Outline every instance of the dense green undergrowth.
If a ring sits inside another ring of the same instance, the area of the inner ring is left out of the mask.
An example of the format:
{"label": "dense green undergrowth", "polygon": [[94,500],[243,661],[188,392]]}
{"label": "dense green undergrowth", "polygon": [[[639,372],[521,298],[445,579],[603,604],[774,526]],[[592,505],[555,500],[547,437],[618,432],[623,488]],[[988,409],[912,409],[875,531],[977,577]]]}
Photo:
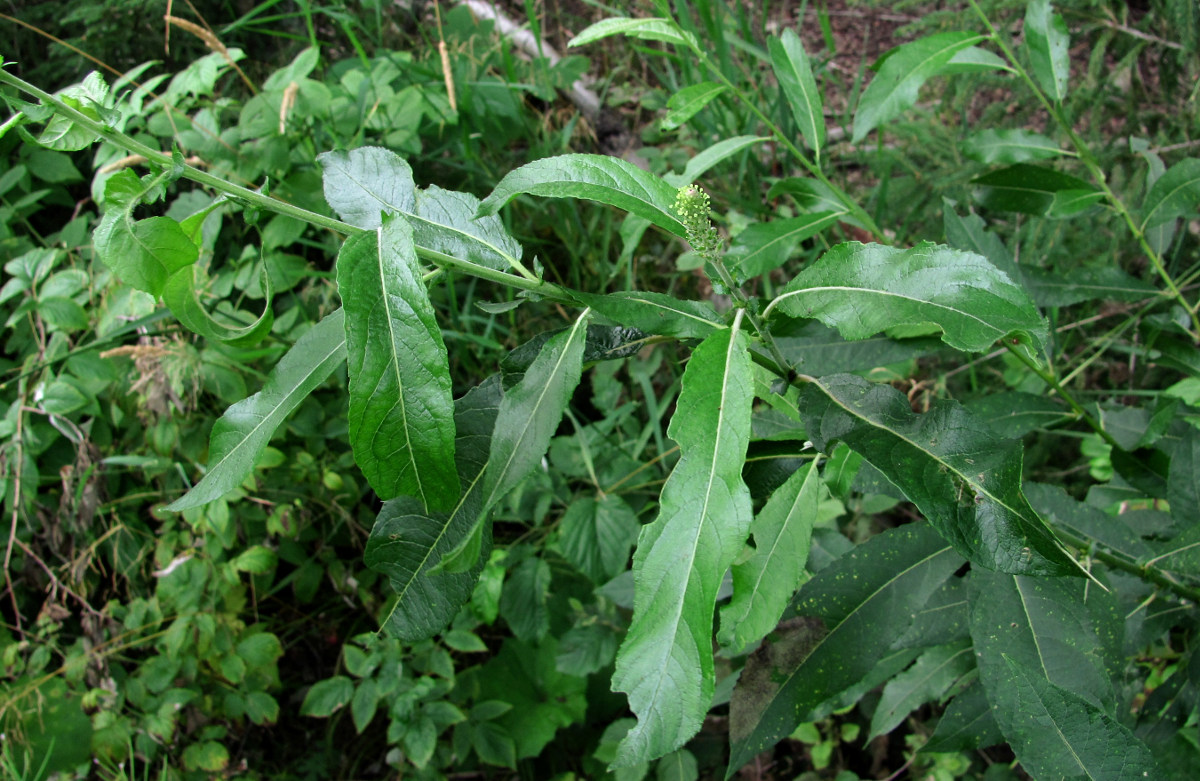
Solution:
{"label": "dense green undergrowth", "polygon": [[[1121,3],[1031,0],[937,9],[898,3],[904,43],[852,74],[839,65],[837,15],[807,8],[811,28],[746,5],[656,3],[619,18],[580,20],[567,58],[524,57],[462,7],[388,27],[377,8],[262,5],[211,33],[210,52],[174,74],[147,63],[111,79],[96,73],[53,93],[4,62],[0,90],[10,112],[0,127],[0,315],[0,478],[5,546],[4,630],[0,633],[0,765],[11,777],[190,778],[839,778],[1187,778],[1200,759],[1196,602],[1200,597],[1200,315],[1195,7],[1167,0],[1136,14]],[[270,29],[269,10],[299,39],[274,71],[219,38]],[[583,117],[560,97],[602,58],[605,116]],[[596,130],[616,117],[636,123],[638,163],[597,152]]]}

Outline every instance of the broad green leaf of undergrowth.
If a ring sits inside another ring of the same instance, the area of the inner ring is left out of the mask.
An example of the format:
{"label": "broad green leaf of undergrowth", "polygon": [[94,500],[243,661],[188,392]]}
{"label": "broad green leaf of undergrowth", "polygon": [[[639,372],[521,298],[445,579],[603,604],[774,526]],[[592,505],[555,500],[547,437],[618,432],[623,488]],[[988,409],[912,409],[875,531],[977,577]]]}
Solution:
{"label": "broad green leaf of undergrowth", "polygon": [[677,190],[658,177],[622,159],[604,155],[584,154],[569,154],[535,161],[512,171],[503,178],[493,191],[480,205],[478,215],[483,216],[495,215],[501,207],[519,194],[586,199],[608,204],[649,220],[654,224],[680,237],[687,235],[673,208]]}
{"label": "broad green leaf of undergrowth", "polygon": [[736,278],[751,279],[780,267],[789,259],[801,241],[816,235],[826,228],[835,224],[848,213],[844,210],[822,212],[752,224],[738,234],[733,240],[726,256],[726,262]]}
{"label": "broad green leaf of undergrowth", "polygon": [[915,105],[921,87],[927,79],[935,75],[959,52],[984,40],[984,36],[966,32],[947,32],[934,34],[903,45],[888,55],[860,99],[853,122],[852,142],[858,143],[873,129],[895,118]]}
{"label": "broad green leaf of undergrowth", "polygon": [[800,38],[791,28],[784,30],[779,38],[769,38],[768,45],[774,71],[802,134],[818,160],[826,139],[826,130],[821,96],[818,91],[808,58]]}
{"label": "broad green leaf of undergrowth", "polygon": [[768,634],[774,628],[803,578],[811,541],[812,530],[821,501],[827,493],[814,460],[797,470],[777,489],[751,523],[750,532],[754,547],[753,556],[732,566],[733,598],[720,612],[719,643],[735,652],[741,651]]}
{"label": "broad green leaf of undergrowth", "polygon": [[[440,559],[469,535],[482,508],[482,472],[487,462],[491,437],[502,394],[498,374],[455,402],[456,447],[455,458],[463,493],[451,511],[428,513],[413,497],[404,497],[384,503],[371,531],[364,555],[366,566],[387,576],[396,596],[381,624],[384,631],[407,642],[424,640],[443,630],[471,596],[479,573],[487,557],[482,555],[475,566],[463,572],[434,575],[430,572]],[[491,541],[485,538],[480,547],[486,549]]]}
{"label": "broad green leaf of undergrowth", "polygon": [[1170,167],[1154,182],[1146,196],[1142,211],[1142,231],[1148,230],[1180,217],[1195,217],[1198,203],[1200,205],[1200,158],[1187,158]]}
{"label": "broad green leaf of undergrowth", "polygon": [[971,159],[984,164],[1011,164],[1052,158],[1066,154],[1053,140],[1041,134],[1022,129],[987,129],[974,134],[965,139],[962,145],[963,154]]}
{"label": "broad green leaf of undergrowth", "polygon": [[938,402],[927,414],[913,414],[908,397],[888,385],[876,385],[856,376],[843,374],[814,379],[801,392],[800,408],[809,436],[821,452],[830,453],[833,443],[840,440],[874,466],[910,499],[962,556],[987,569],[1026,574],[1071,575],[1083,572],[1021,493],[1022,448],[1019,441],[998,438],[955,401]]}
{"label": "broad green leaf of undergrowth", "polygon": [[517,385],[508,390],[501,401],[490,445],[487,465],[482,474],[482,507],[468,535],[443,558],[436,571],[450,573],[466,571],[475,565],[489,514],[503,496],[518,485],[540,463],[559,424],[572,394],[580,381],[590,310],[585,310],[570,328],[555,335],[542,348]]}
{"label": "broad green leaf of undergrowth", "polygon": [[633,510],[619,495],[611,494],[598,497],[584,497],[574,500],[561,519],[560,546],[564,555],[578,570],[586,575],[596,584],[604,584],[625,570],[631,549],[636,540],[640,525]]}
{"label": "broad green leaf of undergrowth", "polygon": [[429,510],[446,510],[459,499],[460,489],[454,458],[453,406],[446,348],[423,281],[408,222],[398,217],[385,220],[380,228],[348,238],[337,259],[337,280],[345,314],[349,385],[349,434],[355,460],[379,498],[386,500],[402,495],[414,496]]}
{"label": "broad green leaf of undergrowth", "polygon": [[971,352],[987,351],[999,339],[1017,340],[1036,357],[1047,339],[1047,326],[1024,291],[981,256],[925,242],[910,249],[852,242],[837,245],[794,278],[771,304],[793,317],[815,318],[838,330],[845,339],[861,339],[895,326],[934,324],[943,330],[942,340],[954,348]]}
{"label": "broad green leaf of undergrowth", "polygon": [[167,280],[162,293],[163,300],[176,318],[188,329],[208,340],[221,342],[235,346],[251,346],[258,343],[270,333],[274,320],[272,305],[273,291],[269,274],[264,266],[261,275],[261,283],[265,299],[263,313],[254,321],[246,325],[233,325],[229,317],[218,319],[209,313],[201,299],[207,284],[207,276],[198,264],[192,264],[173,273]]}
{"label": "broad green leaf of undergrowth", "polygon": [[1023,768],[1034,778],[1087,779],[1097,781],[1145,781],[1164,777],[1148,747],[1115,717],[1069,689],[1055,685],[1030,666],[1006,655],[1002,658],[1008,671],[1002,692],[993,698],[994,714]]}
{"label": "broad green leaf of undergrowth", "polygon": [[1053,101],[1061,103],[1067,93],[1070,64],[1068,29],[1062,15],[1054,14],[1049,0],[1030,0],[1027,6],[1024,24],[1025,48],[1030,59],[1035,77],[1042,88]]}
{"label": "broad green leaf of undergrowth", "polygon": [[215,424],[210,437],[209,461],[205,477],[187,493],[166,508],[171,511],[180,511],[208,503],[237,488],[252,471],[259,456],[282,421],[318,386],[323,383],[347,354],[342,310],[338,309],[324,318],[301,337],[281,359],[268,376],[261,391],[231,406]]}
{"label": "broad green leaf of undergrowth", "polygon": [[738,331],[740,313],[733,328],[712,333],[692,354],[682,380],[682,389],[667,434],[679,444],[681,456],[662,490],[658,519],[642,528],[633,565],[636,593],[633,621],[618,654],[612,689],[626,694],[638,722],[621,743],[614,765],[624,767],[659,757],[683,745],[699,730],[714,695],[712,620],[720,581],[742,548],[752,517],[750,495],[741,474],[749,439],[753,388],[748,338]]}
{"label": "broad green leaf of undergrowth", "polygon": [[686,123],[708,104],[726,90],[726,86],[713,82],[705,82],[687,87],[672,95],[668,101],[668,112],[661,122],[661,128],[665,131],[674,130]]}
{"label": "broad green leaf of undergrowth", "polygon": [[889,530],[852,549],[820,571],[803,586],[773,638],[750,658],[735,688],[730,707],[731,760],[725,778],[733,777],[741,766],[789,734],[810,711],[862,680],[890,650],[892,642],[908,628],[913,615],[940,585],[963,561],[931,526],[915,524]]}
{"label": "broad green leaf of undergrowth", "polygon": [[200,252],[177,221],[165,216],[134,220],[133,211],[145,198],[161,186],[161,177],[139,178],[132,170],[126,169],[108,178],[105,190],[105,214],[93,236],[96,251],[101,260],[124,282],[157,297],[161,295],[169,277],[179,270],[196,262]]}
{"label": "broad green leaf of undergrowth", "polygon": [[432,185],[423,191],[416,188],[411,168],[405,160],[390,150],[376,147],[364,147],[347,152],[337,151],[323,154],[318,157],[323,169],[323,187],[326,200],[346,222],[371,231],[381,225],[381,213],[403,215],[412,226],[414,243],[418,246],[447,254],[485,267],[501,270],[518,267],[523,249],[508,233],[497,217],[476,219],[479,201],[470,194],[445,190]]}
{"label": "broad green leaf of undergrowth", "polygon": [[704,338],[717,329],[725,327],[712,305],[707,302],[685,300],[658,293],[633,291],[602,295],[585,293],[575,294],[578,299],[604,317],[624,326],[638,329],[647,333],[684,338]]}
{"label": "broad green leaf of undergrowth", "polygon": [[637,18],[615,17],[602,20],[584,29],[568,43],[568,47],[582,46],[615,35],[624,35],[635,39],[660,41],[690,48],[697,48],[697,42],[692,34],[683,30],[671,20],[663,18]]}

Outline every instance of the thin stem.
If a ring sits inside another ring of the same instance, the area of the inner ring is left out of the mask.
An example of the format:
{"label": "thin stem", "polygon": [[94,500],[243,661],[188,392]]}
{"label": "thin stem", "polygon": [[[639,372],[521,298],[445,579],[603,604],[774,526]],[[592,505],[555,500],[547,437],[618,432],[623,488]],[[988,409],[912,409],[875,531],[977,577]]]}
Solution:
{"label": "thin stem", "polygon": [[[183,165],[182,177],[267,211],[288,216],[343,235],[362,233],[365,229],[296,206],[230,182],[189,165]],[[54,96],[0,68],[0,83],[7,83],[37,98],[60,114],[127,152],[139,155],[168,171],[175,166],[171,157],[93,119],[66,104]],[[526,276],[517,276],[476,264],[418,245],[416,250],[419,257],[440,267],[458,271],[504,285],[534,292],[543,297],[564,303],[577,303],[567,290],[551,283],[538,279],[526,270]]]}
{"label": "thin stem", "polygon": [[1172,592],[1176,595],[1200,605],[1200,591],[1176,582],[1151,565],[1132,562],[1098,547],[1086,540],[1076,536],[1059,526],[1055,526],[1055,533],[1065,542],[1082,551],[1086,551],[1092,556],[1110,567],[1129,573]]}
{"label": "thin stem", "polygon": [[1123,449],[1113,437],[1070,393],[1050,370],[1044,369],[1026,355],[1023,351],[1006,344],[1007,349],[1057,393],[1083,421],[1087,423],[1106,443],[1119,450]]}
{"label": "thin stem", "polygon": [[968,0],[996,44],[1021,78],[1068,138],[1077,152],[1079,158],[1113,207],[1125,222],[1128,228],[1166,286],[1171,298],[1175,299],[1188,314],[1192,322],[1194,340],[1200,341],[1200,314],[1186,299],[1167,270],[1160,256],[1150,245],[1145,235],[1124,203],[1109,186],[1103,170],[1088,146],[1078,135],[1057,106],[1049,99],[1017,58],[1013,50],[999,33],[975,0]]}

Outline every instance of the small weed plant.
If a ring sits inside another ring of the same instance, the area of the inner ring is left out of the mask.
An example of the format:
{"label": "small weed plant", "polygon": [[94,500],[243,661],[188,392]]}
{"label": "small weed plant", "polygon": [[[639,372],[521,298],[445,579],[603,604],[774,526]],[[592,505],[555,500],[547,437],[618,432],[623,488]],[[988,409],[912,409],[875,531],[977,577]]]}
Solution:
{"label": "small weed plant", "polygon": [[[582,54],[632,38],[668,91],[642,162],[567,151],[575,123],[531,130],[520,88],[549,101],[587,68],[581,56],[521,63],[474,32],[464,9],[437,17],[444,54],[366,53],[325,67],[313,46],[255,85],[211,30],[213,52],[169,80],[139,68],[110,85],[97,73],[54,94],[0,69],[10,116],[0,128],[11,165],[0,176],[6,341],[0,422],[7,611],[2,638],[4,763],[17,777],[94,771],[106,777],[272,777],[272,755],[238,749],[255,729],[327,731],[289,772],[320,778],[402,771],[405,776],[688,778],[881,777],[908,767],[926,777],[1144,779],[1189,778],[1199,764],[1200,656],[1195,651],[1200,575],[1200,307],[1195,300],[1200,159],[1178,155],[1196,128],[1196,94],[1179,93],[1178,125],[1112,146],[1095,129],[1109,62],[1127,41],[1195,57],[1196,14],[1186,1],[1158,4],[1183,21],[1173,43],[1104,16],[1101,53],[1074,70],[1068,21],[1045,0],[1018,8],[972,1],[877,60],[865,90],[848,84],[787,24],[773,32],[705,3],[592,23],[570,42]],[[84,149],[94,150],[91,197],[58,225],[38,215],[63,212]],[[1018,125],[970,102],[984,88],[1025,104]],[[502,148],[529,136],[540,154],[502,174]],[[362,741],[374,753],[347,761],[336,736]],[[1185,56],[1162,65],[1162,79],[1196,71]],[[251,90],[242,102],[216,89],[221,78]],[[931,79],[944,103],[920,102]]]}

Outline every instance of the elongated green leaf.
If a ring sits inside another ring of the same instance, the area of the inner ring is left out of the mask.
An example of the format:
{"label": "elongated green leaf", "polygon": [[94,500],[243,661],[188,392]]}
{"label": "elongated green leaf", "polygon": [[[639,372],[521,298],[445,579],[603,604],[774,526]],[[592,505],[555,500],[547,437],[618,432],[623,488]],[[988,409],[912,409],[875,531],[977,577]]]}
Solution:
{"label": "elongated green leaf", "polygon": [[495,217],[475,219],[480,201],[470,194],[448,191],[432,185],[422,192],[415,187],[411,168],[405,160],[389,150],[376,147],[363,147],[348,152],[338,151],[323,154],[318,157],[323,169],[323,187],[326,200],[345,221],[370,231],[381,226],[381,214],[401,214],[412,225],[414,244],[490,268],[501,270],[518,266],[522,253],[520,245],[508,234],[501,221]]}
{"label": "elongated green leaf", "polygon": [[640,526],[635,513],[620,496],[606,495],[599,498],[585,497],[575,500],[563,516],[560,525],[561,545],[564,556],[597,585],[602,585],[625,570],[631,550],[636,540]]}
{"label": "elongated green leaf", "polygon": [[943,340],[952,347],[974,353],[988,349],[1000,338],[1016,339],[1038,353],[1047,337],[1047,327],[1026,293],[982,257],[926,242],[908,250],[872,244],[847,243],[838,245],[800,273],[772,303],[791,316],[815,318],[837,329],[845,339],[860,339],[899,325],[937,324],[943,330]]}
{"label": "elongated green leaf", "polygon": [[769,137],[749,136],[735,136],[715,143],[702,151],[688,161],[682,173],[665,175],[663,180],[673,187],[685,186],[698,180],[713,167],[736,154],[756,144],[766,141]]}
{"label": "elongated green leaf", "polygon": [[1044,167],[1020,163],[1010,167],[989,173],[971,181],[978,186],[974,193],[975,198],[984,208],[1049,217],[1067,217],[1079,213],[1103,198],[1104,194],[1081,179]]}
{"label": "elongated green leaf", "polygon": [[717,329],[725,328],[719,316],[708,302],[688,301],[664,294],[645,292],[622,292],[603,295],[582,293],[577,296],[581,302],[592,308],[601,315],[621,325],[638,329],[647,333],[686,338],[704,338]]}
{"label": "elongated green leaf", "polygon": [[1021,276],[1025,288],[1041,307],[1061,307],[1091,300],[1137,301],[1156,296],[1158,292],[1154,285],[1130,275],[1112,266],[1092,269],[1077,269],[1065,273],[1039,269],[1023,269]]}
{"label": "elongated green leaf", "polygon": [[196,262],[200,251],[174,219],[164,216],[133,220],[133,210],[160,185],[158,179],[140,180],[133,171],[127,169],[110,177],[106,184],[106,212],[93,236],[96,251],[101,260],[123,281],[154,296],[160,296],[169,277],[176,272]]}
{"label": "elongated green leaf", "polygon": [[908,398],[889,385],[875,385],[853,375],[832,375],[809,382],[801,393],[800,409],[809,435],[819,450],[829,453],[834,442],[841,441],[860,454],[902,491],[960,554],[984,568],[1008,572],[1059,575],[1083,574],[1079,567],[1021,493],[1022,450],[1018,441],[1000,439],[956,402],[939,402],[926,414],[913,414]]}
{"label": "elongated green leaf", "polygon": [[1200,431],[1193,427],[1188,427],[1183,435],[1182,440],[1175,448],[1170,464],[1168,476],[1167,493],[1172,515],[1182,526],[1200,525]]}
{"label": "elongated green leaf", "polygon": [[453,405],[446,350],[421,274],[408,222],[395,216],[371,232],[350,237],[344,244],[337,260],[338,288],[344,304],[349,376],[349,432],[355,460],[376,493],[383,501],[402,495],[415,496],[428,510],[445,510],[459,498],[460,488],[454,462]]}
{"label": "elongated green leaf", "polygon": [[821,98],[801,38],[790,28],[784,30],[780,38],[769,38],[768,45],[774,71],[803,136],[814,152],[818,160],[826,139],[826,129]]}
{"label": "elongated green leaf", "polygon": [[1062,15],[1052,13],[1051,0],[1030,0],[1027,6],[1024,24],[1025,47],[1033,67],[1034,75],[1042,88],[1053,101],[1060,102],[1066,97],[1070,66],[1069,33]]}
{"label": "elongated green leaf", "polygon": [[826,228],[838,222],[846,213],[843,209],[835,212],[822,212],[750,225],[735,237],[726,256],[726,260],[735,277],[748,280],[780,267],[788,260],[800,242],[816,235]]}
{"label": "elongated green leaf", "polygon": [[928,702],[944,698],[949,691],[974,669],[974,662],[971,646],[968,641],[934,647],[924,652],[910,668],[892,678],[884,687],[880,700],[872,716],[868,741],[879,735],[889,733],[915,709]]}
{"label": "elongated green leaf", "polygon": [[620,744],[615,766],[628,766],[661,756],[681,746],[697,732],[711,703],[714,687],[712,620],[718,588],[724,575],[741,549],[752,519],[751,497],[741,475],[749,438],[753,388],[747,337],[739,332],[740,312],[732,328],[713,333],[695,350],[685,370],[680,396],[667,434],[679,444],[681,457],[662,490],[659,517],[641,530],[633,567],[637,595],[632,624],[619,652],[612,690],[626,692],[638,722]]}
{"label": "elongated green leaf", "polygon": [[1013,391],[989,395],[967,403],[966,408],[975,418],[986,423],[989,429],[1001,438],[1018,438],[1040,428],[1064,422],[1073,419],[1067,409],[1060,403],[1048,397],[1022,392]]}
{"label": "elongated green leaf", "polygon": [[1140,781],[1163,777],[1149,749],[1131,731],[1112,716],[1075,692],[1052,683],[1038,670],[1005,654],[1004,662],[1009,672],[1003,691],[998,697],[988,692],[996,706],[995,717],[1022,765],[1034,778],[1065,778],[1101,781]]}
{"label": "elongated green leaf", "polygon": [[1086,540],[1096,542],[1133,560],[1142,560],[1151,556],[1151,547],[1119,515],[1114,517],[1089,504],[1081,503],[1070,496],[1061,487],[1028,482],[1023,486],[1027,496],[1034,507],[1058,528],[1062,528]]}
{"label": "elongated green leaf", "polygon": [[[1034,578],[973,570],[968,578],[972,605],[970,627],[982,680],[992,702],[998,704],[1004,701],[1001,691],[1009,687],[1007,666],[1002,657],[1006,656],[1028,666],[1044,678],[1072,691],[1098,707],[1112,707],[1116,700],[1112,684],[1105,669],[1105,645],[1097,629],[1089,604],[1112,598],[1096,587],[1078,579]],[[1001,718],[1000,725],[1008,736],[1009,728]]]}
{"label": "elongated green leaf", "polygon": [[1015,72],[1002,58],[990,51],[977,46],[971,46],[957,52],[936,74],[941,75],[952,75],[988,72],[995,70],[1003,70],[1011,72]]}
{"label": "elongated green leaf", "polygon": [[1200,158],[1187,158],[1172,166],[1155,181],[1147,194],[1142,211],[1142,229],[1145,231],[1180,217],[1194,217],[1200,200]]}
{"label": "elongated green leaf", "polygon": [[963,217],[957,214],[951,201],[943,198],[944,228],[948,245],[980,255],[1006,274],[1011,281],[1017,282],[1022,279],[1021,270],[1015,262],[1012,252],[995,234],[988,231],[982,218],[972,212]]}
{"label": "elongated green leaf", "polygon": [[162,297],[174,316],[188,329],[208,340],[222,342],[235,346],[251,346],[262,340],[270,331],[274,322],[274,315],[271,305],[273,292],[269,275],[264,266],[261,276],[261,284],[265,294],[264,311],[255,321],[247,325],[234,325],[229,323],[230,317],[219,320],[209,313],[200,299],[208,278],[196,263],[174,272],[167,280],[162,292]]}
{"label": "elongated green leaf", "polygon": [[463,572],[475,566],[489,514],[503,496],[518,485],[541,461],[580,378],[590,310],[585,310],[568,330],[558,333],[548,341],[525,372],[517,385],[506,392],[501,402],[490,444],[487,466],[483,472],[482,507],[469,534],[449,553],[444,556],[436,571]]}
{"label": "elongated green leaf", "polygon": [[717,641],[735,652],[739,652],[764,637],[775,627],[803,577],[810,546],[812,531],[820,503],[827,490],[821,482],[815,460],[798,469],[771,497],[752,522],[750,530],[755,553],[748,559],[733,566],[733,596],[729,604],[721,609],[721,626]]}
{"label": "elongated green leaf", "polygon": [[818,376],[846,371],[854,372],[871,369],[906,360],[944,348],[936,337],[925,337],[899,340],[878,336],[852,341],[844,340],[835,330],[815,321],[801,321],[801,327],[793,329],[780,329],[774,333],[777,344],[786,358],[803,373]]}
{"label": "elongated green leaf", "polygon": [[582,46],[615,35],[624,35],[635,39],[660,41],[691,48],[697,47],[695,36],[681,29],[672,20],[661,18],[637,18],[616,17],[602,20],[586,28],[568,43],[568,47]]}
{"label": "elongated green leaf", "polygon": [[880,534],[829,564],[804,585],[780,627],[779,640],[765,644],[747,661],[730,703],[731,759],[726,779],[756,755],[788,735],[811,710],[866,677],[889,652],[892,641],[907,629],[913,614],[963,561],[932,528],[923,524],[900,527]]}
{"label": "elongated green leaf", "polygon": [[624,160],[604,155],[570,154],[535,161],[512,171],[504,177],[493,191],[480,205],[478,215],[483,216],[494,215],[508,201],[522,193],[551,197],[566,197],[593,200],[613,206],[649,220],[654,224],[680,237],[687,235],[673,208],[677,190],[658,177]]}
{"label": "elongated green leaf", "polygon": [[685,124],[713,100],[727,90],[727,86],[713,82],[704,82],[687,87],[672,95],[668,101],[668,112],[661,122],[661,126],[664,131],[673,130]]}
{"label": "elongated green leaf", "polygon": [[947,32],[934,34],[903,45],[889,53],[859,101],[853,122],[852,142],[857,143],[878,126],[896,117],[915,105],[921,85],[929,78],[937,74],[958,52],[982,41],[985,37],[966,32]]}
{"label": "elongated green leaf", "polygon": [[934,752],[971,751],[1003,742],[1003,736],[992,713],[992,708],[982,684],[977,681],[951,701],[939,721],[933,735],[921,751]]}
{"label": "elongated green leaf", "polygon": [[[367,566],[388,576],[396,597],[382,624],[383,630],[407,642],[424,640],[443,630],[471,596],[479,573],[488,557],[482,556],[475,566],[459,573],[432,575],[430,571],[442,557],[469,536],[482,509],[482,472],[487,462],[491,438],[502,394],[498,375],[469,392],[455,403],[456,443],[455,458],[463,493],[454,509],[447,513],[427,513],[415,498],[405,497],[384,503],[367,542],[364,559]],[[485,537],[480,548],[490,547],[490,540]]]}
{"label": "elongated green leaf", "polygon": [[962,147],[964,155],[978,162],[988,164],[1011,164],[1053,158],[1064,154],[1063,150],[1051,139],[1041,134],[1022,129],[987,129],[974,134],[964,140]]}
{"label": "elongated green leaf", "polygon": [[268,376],[261,391],[231,406],[215,424],[210,438],[209,463],[205,477],[187,493],[165,509],[179,511],[209,503],[236,488],[251,472],[255,463],[280,423],[318,386],[323,382],[346,356],[343,312],[339,309],[324,318],[301,337],[283,357]]}

